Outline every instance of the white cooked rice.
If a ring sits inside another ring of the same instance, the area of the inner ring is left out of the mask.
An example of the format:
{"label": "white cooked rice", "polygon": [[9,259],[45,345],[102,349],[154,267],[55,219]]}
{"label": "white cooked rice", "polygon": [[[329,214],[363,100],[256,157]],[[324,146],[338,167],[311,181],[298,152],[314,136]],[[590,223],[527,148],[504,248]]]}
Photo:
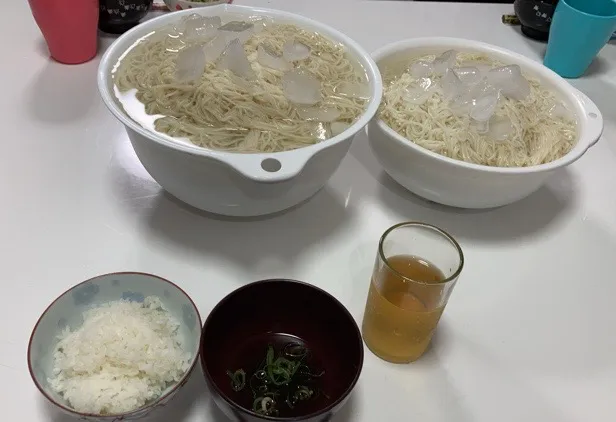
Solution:
{"label": "white cooked rice", "polygon": [[67,328],[59,336],[60,340],[54,353],[54,377],[49,380],[52,389],[66,399],[71,407],[77,411],[102,415],[123,413],[134,410],[159,397],[167,386],[180,380],[190,366],[191,356],[183,351],[178,331],[180,325],[163,306],[159,298],[150,295],[142,303],[123,300],[107,303],[84,312],[84,322],[75,332]]}

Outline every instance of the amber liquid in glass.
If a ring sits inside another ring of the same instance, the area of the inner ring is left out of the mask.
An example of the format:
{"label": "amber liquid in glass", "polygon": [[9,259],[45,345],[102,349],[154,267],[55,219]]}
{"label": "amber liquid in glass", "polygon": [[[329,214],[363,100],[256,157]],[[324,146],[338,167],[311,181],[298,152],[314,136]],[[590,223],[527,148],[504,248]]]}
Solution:
{"label": "amber liquid in glass", "polygon": [[445,278],[443,272],[429,262],[419,257],[407,255],[398,255],[388,259],[389,266],[405,277],[420,283],[414,283],[401,277],[385,265],[373,275],[367,300],[362,329],[364,341],[371,351],[383,359],[395,363],[406,363],[416,360],[425,352],[444,309],[445,303],[441,298],[443,290],[439,285]]}

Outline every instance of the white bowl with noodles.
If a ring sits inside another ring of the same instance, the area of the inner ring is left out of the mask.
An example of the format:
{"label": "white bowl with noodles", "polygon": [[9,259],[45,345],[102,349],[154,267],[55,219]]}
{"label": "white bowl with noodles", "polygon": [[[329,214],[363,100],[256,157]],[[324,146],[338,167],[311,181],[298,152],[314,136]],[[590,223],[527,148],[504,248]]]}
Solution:
{"label": "white bowl with noodles", "polygon": [[538,80],[542,86],[552,91],[573,115],[577,124],[577,136],[574,146],[567,154],[556,160],[545,164],[523,167],[496,167],[471,163],[446,157],[422,147],[400,135],[379,118],[375,118],[367,127],[369,142],[374,153],[385,171],[398,183],[415,194],[434,202],[454,207],[476,209],[491,208],[513,203],[533,193],[557,170],[578,160],[587,150],[599,140],[603,130],[603,119],[600,111],[591,100],[555,73],[534,60],[502,48],[477,41],[453,38],[414,38],[387,45],[374,52],[373,56],[382,73],[393,69],[406,59],[422,55],[439,54],[451,49],[461,52],[474,52],[484,54],[490,58],[506,64],[517,64],[525,74]]}
{"label": "white bowl with noodles", "polygon": [[[185,203],[205,211],[228,216],[251,216],[264,215],[284,210],[303,202],[319,191],[327,182],[346,154],[356,133],[366,126],[376,113],[382,96],[382,82],[378,68],[368,53],[350,38],[330,27],[302,16],[282,11],[234,5],[219,5],[205,8],[180,11],[153,19],[143,23],[119,37],[105,53],[98,70],[98,88],[104,102],[113,115],[124,124],[130,140],[139,159],[151,176],[168,192]],[[237,153],[203,148],[146,128],[130,117],[115,96],[112,71],[123,54],[140,39],[157,29],[176,22],[194,12],[202,16],[264,16],[278,22],[291,23],[303,29],[317,32],[331,40],[344,46],[347,54],[359,63],[366,74],[369,97],[363,112],[347,129],[332,137],[312,145],[288,151],[269,153]]]}

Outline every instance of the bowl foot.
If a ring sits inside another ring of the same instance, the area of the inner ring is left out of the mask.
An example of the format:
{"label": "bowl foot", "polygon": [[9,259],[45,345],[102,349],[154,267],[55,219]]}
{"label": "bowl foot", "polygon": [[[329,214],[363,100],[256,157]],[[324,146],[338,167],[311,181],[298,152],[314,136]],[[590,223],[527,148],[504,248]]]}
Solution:
{"label": "bowl foot", "polygon": [[540,31],[527,26],[522,25],[521,28],[522,33],[528,37],[534,39],[542,41],[546,41],[548,40],[549,32]]}

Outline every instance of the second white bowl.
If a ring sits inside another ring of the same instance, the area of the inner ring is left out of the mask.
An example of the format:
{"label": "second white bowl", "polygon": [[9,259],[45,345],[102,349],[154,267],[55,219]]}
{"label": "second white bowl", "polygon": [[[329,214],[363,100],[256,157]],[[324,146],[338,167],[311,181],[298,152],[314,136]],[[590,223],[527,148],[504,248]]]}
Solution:
{"label": "second white bowl", "polygon": [[411,192],[434,202],[461,208],[492,208],[512,203],[529,195],[538,189],[553,172],[572,163],[581,157],[591,145],[597,142],[603,132],[603,118],[597,106],[586,96],[574,88],[558,75],[534,60],[502,48],[477,41],[453,38],[416,38],[393,43],[378,50],[372,55],[381,71],[399,63],[401,59],[420,55],[437,54],[452,49],[462,52],[479,52],[508,64],[518,64],[525,73],[536,78],[556,95],[574,114],[577,121],[578,139],[572,150],[560,159],[549,163],[535,166],[508,168],[479,165],[452,159],[435,153],[408,140],[389,127],[380,119],[374,119],[367,127],[370,144],[375,155],[388,174],[396,181]]}

